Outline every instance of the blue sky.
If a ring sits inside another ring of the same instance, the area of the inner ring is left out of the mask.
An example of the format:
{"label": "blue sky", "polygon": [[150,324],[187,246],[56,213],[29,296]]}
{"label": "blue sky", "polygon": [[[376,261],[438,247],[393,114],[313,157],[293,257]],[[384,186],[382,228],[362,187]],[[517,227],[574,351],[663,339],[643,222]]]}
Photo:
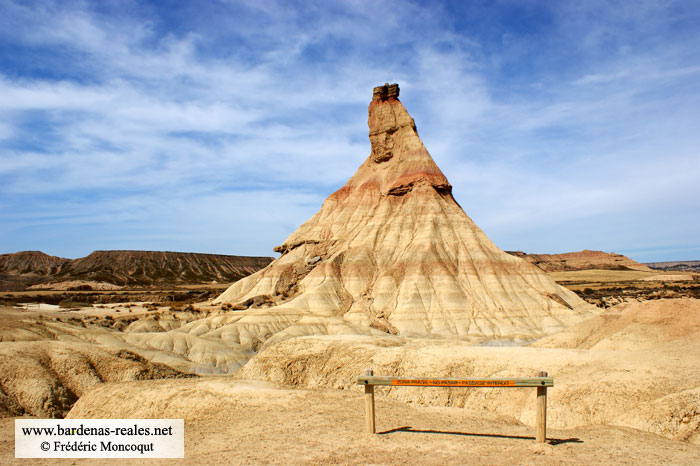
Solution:
{"label": "blue sky", "polygon": [[693,1],[284,1],[0,1],[0,252],[38,250],[64,257],[80,257],[98,249],[167,250],[265,256],[318,209],[325,198],[345,183],[369,154],[367,108],[374,85],[398,81],[403,102],[416,121],[421,138],[454,187],[455,199],[501,249],[551,253],[590,249],[620,252],[640,261],[700,259],[700,3]]}

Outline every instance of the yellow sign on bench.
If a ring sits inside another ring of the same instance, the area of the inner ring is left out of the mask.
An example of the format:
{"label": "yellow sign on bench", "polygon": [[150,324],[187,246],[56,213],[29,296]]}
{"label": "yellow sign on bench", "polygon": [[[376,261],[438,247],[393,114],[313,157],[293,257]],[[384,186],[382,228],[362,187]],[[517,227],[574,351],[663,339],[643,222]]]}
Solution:
{"label": "yellow sign on bench", "polygon": [[392,379],[392,385],[397,386],[436,386],[459,387],[511,387],[515,386],[515,380],[478,380],[440,379]]}

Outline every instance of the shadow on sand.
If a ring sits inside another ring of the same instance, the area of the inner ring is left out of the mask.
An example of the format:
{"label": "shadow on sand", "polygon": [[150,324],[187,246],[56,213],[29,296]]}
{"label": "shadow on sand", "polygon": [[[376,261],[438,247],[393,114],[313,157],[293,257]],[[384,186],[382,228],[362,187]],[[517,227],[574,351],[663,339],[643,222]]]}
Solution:
{"label": "shadow on sand", "polygon": [[[450,431],[428,430],[422,430],[414,429],[410,426],[405,426],[396,428],[376,433],[379,435],[384,435],[399,432],[422,433],[434,434],[453,435],[473,437],[503,438],[508,439],[535,440],[535,436],[502,435],[504,434],[477,433],[473,433]],[[547,438],[547,442],[551,445],[556,445],[568,443],[583,443],[583,441],[578,438],[559,439],[553,438]]]}

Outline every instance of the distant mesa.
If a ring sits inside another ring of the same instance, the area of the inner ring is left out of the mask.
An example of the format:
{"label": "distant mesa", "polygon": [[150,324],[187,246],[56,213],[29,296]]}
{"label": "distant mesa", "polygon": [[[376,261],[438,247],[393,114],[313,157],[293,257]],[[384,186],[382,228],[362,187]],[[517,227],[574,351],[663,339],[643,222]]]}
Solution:
{"label": "distant mesa", "polygon": [[647,263],[643,264],[654,270],[671,271],[679,271],[700,272],[700,260],[690,260],[688,261],[682,261],[660,262]]}
{"label": "distant mesa", "polygon": [[275,249],[281,256],[264,269],[235,283],[214,301],[251,309],[241,312],[238,320],[221,329],[227,336],[238,335],[242,344],[251,337],[270,343],[294,336],[333,333],[379,333],[421,337],[455,337],[476,342],[490,339],[525,341],[555,332],[593,315],[595,311],[572,292],[556,284],[541,270],[526,261],[503,252],[475,225],[453,198],[451,185],[435,163],[418,136],[415,123],[398,98],[398,84],[386,84],[374,88],[368,111],[370,155],[345,185],[326,199],[320,210]]}
{"label": "distant mesa", "polygon": [[521,251],[506,251],[510,254],[524,259],[547,272],[571,271],[595,269],[614,270],[631,270],[652,272],[652,271],[647,265],[639,263],[623,255],[614,253],[607,253],[602,251],[582,250],[583,251],[558,254],[528,254]]}
{"label": "distant mesa", "polygon": [[260,270],[272,261],[272,257],[255,257],[175,252],[145,251],[96,251],[85,257],[72,260],[48,255],[38,251],[28,251],[0,255],[0,289],[24,289],[30,287],[34,289],[44,289],[51,288],[50,284],[59,282],[57,289],[65,289],[65,283],[87,281],[98,285],[82,284],[95,289],[110,289],[104,283],[120,286],[141,286],[216,283],[229,283]]}

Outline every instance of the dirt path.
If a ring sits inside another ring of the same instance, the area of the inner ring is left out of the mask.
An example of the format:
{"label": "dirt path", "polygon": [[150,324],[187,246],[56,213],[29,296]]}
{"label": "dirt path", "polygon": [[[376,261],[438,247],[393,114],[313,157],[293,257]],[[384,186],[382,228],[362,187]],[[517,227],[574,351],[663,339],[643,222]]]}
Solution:
{"label": "dirt path", "polygon": [[[363,395],[356,392],[323,389],[313,390],[290,389],[260,382],[236,381],[230,378],[219,377],[196,380],[162,380],[100,385],[81,398],[69,415],[74,418],[185,418],[185,460],[150,460],[160,464],[282,464],[286,465],[353,464],[399,465],[404,464],[552,465],[565,464],[607,465],[614,464],[655,465],[661,464],[686,465],[700,464],[700,446],[665,439],[655,435],[635,430],[600,426],[573,430],[549,430],[547,444],[534,444],[532,428],[507,422],[487,421],[467,416],[462,409],[416,407],[381,396],[377,397],[377,435],[363,435]],[[144,460],[55,460],[14,460],[14,419],[0,419],[0,464],[118,464],[145,464]]]}

